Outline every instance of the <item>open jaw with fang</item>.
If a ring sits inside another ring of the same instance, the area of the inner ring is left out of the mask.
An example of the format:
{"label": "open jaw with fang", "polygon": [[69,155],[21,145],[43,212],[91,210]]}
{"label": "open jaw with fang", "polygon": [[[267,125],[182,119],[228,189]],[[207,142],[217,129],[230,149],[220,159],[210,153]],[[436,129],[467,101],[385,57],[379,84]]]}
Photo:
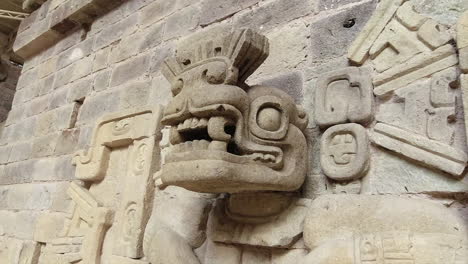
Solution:
{"label": "open jaw with fang", "polygon": [[182,120],[175,125],[171,126],[170,139],[172,145],[166,159],[166,163],[199,160],[221,160],[230,162],[243,164],[248,163],[256,163],[273,168],[277,168],[281,166],[282,162],[282,152],[279,148],[269,147],[252,143],[243,142],[242,130],[245,126],[243,124],[244,120],[240,118],[235,121],[233,117],[221,116],[203,117],[199,115],[199,117],[191,116]]}

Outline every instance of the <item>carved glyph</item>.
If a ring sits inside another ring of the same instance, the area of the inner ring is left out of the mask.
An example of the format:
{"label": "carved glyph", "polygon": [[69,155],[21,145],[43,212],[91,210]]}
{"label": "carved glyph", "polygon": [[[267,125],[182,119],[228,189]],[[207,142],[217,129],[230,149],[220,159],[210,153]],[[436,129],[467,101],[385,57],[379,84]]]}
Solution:
{"label": "carved glyph", "polygon": [[321,143],[320,163],[324,174],[333,179],[339,181],[346,181],[358,179],[365,175],[369,166],[369,154],[370,156],[369,142],[366,130],[360,124],[350,124],[337,125],[326,130],[322,136]]}
{"label": "carved glyph", "polygon": [[317,85],[315,99],[315,121],[321,127],[328,127],[332,125],[340,124],[350,122],[365,124],[369,123],[372,119],[373,115],[373,106],[372,83],[369,72],[365,70],[355,67],[351,67],[327,73],[317,81]]}

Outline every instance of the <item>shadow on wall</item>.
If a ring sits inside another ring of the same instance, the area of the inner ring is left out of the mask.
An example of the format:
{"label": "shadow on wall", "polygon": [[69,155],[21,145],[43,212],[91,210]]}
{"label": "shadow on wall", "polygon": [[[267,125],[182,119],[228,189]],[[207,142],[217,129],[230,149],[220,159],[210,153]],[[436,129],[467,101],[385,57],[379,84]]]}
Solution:
{"label": "shadow on wall", "polygon": [[4,60],[0,60],[0,138],[1,136],[1,132],[4,125],[3,123],[6,121],[8,114],[11,109],[13,99],[16,89],[17,82],[21,71],[21,66],[17,64],[12,62],[8,62]]}

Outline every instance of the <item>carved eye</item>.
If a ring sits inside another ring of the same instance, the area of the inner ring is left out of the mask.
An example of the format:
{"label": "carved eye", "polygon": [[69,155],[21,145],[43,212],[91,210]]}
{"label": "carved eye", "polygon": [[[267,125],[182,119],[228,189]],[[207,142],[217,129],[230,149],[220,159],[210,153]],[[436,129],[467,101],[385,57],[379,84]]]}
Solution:
{"label": "carved eye", "polygon": [[267,95],[256,98],[251,104],[251,108],[249,116],[249,127],[252,134],[259,138],[267,140],[280,140],[284,138],[288,132],[289,116],[289,112],[287,107],[285,107],[284,102],[279,97],[268,95]]}
{"label": "carved eye", "polygon": [[281,127],[282,116],[282,112],[276,108],[272,107],[266,107],[261,109],[260,109],[257,114],[257,123],[259,127],[268,131],[276,131],[280,129]]}

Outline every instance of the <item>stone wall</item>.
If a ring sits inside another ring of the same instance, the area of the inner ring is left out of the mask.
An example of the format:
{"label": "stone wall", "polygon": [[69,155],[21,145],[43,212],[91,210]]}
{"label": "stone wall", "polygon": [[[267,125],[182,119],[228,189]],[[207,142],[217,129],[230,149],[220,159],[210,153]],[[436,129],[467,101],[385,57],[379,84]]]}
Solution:
{"label": "stone wall", "polygon": [[[309,172],[303,191],[305,197],[314,198],[327,193],[360,193],[399,196],[419,196],[439,202],[455,210],[466,211],[466,194],[468,183],[467,177],[453,178],[443,172],[426,168],[381,149],[374,149],[372,154],[373,164],[361,190],[361,183],[343,185],[327,181],[320,169],[319,160],[320,130],[314,119],[314,96],[317,79],[325,73],[348,65],[346,54],[351,44],[366,24],[376,7],[378,0],[124,0],[118,5],[108,5],[107,1],[73,0],[63,1],[49,0],[21,25],[15,48],[26,60],[17,85],[12,107],[0,138],[0,238],[29,250],[30,243],[43,234],[35,226],[54,219],[40,219],[47,211],[59,219],[70,212],[70,199],[66,193],[70,181],[74,180],[75,170],[71,161],[75,151],[89,147],[96,122],[103,115],[132,108],[160,104],[165,105],[171,97],[170,86],[160,72],[162,61],[174,53],[175,46],[183,42],[188,35],[200,34],[200,38],[207,38],[206,32],[215,36],[219,32],[231,31],[243,27],[250,27],[267,36],[270,42],[270,56],[248,81],[249,84],[266,84],[276,86],[284,90],[306,109],[311,118],[307,131],[309,146]],[[449,27],[450,34],[455,35],[456,18],[468,7],[465,0],[448,1],[426,0],[413,1],[418,11]],[[466,152],[465,137],[455,137],[451,143]],[[0,248],[0,255],[13,259],[20,250],[7,250]],[[57,221],[53,234],[63,227],[63,222]],[[0,123],[3,102],[0,97]],[[464,129],[460,120],[456,130]],[[0,95],[4,94],[2,83],[0,83]]]}

